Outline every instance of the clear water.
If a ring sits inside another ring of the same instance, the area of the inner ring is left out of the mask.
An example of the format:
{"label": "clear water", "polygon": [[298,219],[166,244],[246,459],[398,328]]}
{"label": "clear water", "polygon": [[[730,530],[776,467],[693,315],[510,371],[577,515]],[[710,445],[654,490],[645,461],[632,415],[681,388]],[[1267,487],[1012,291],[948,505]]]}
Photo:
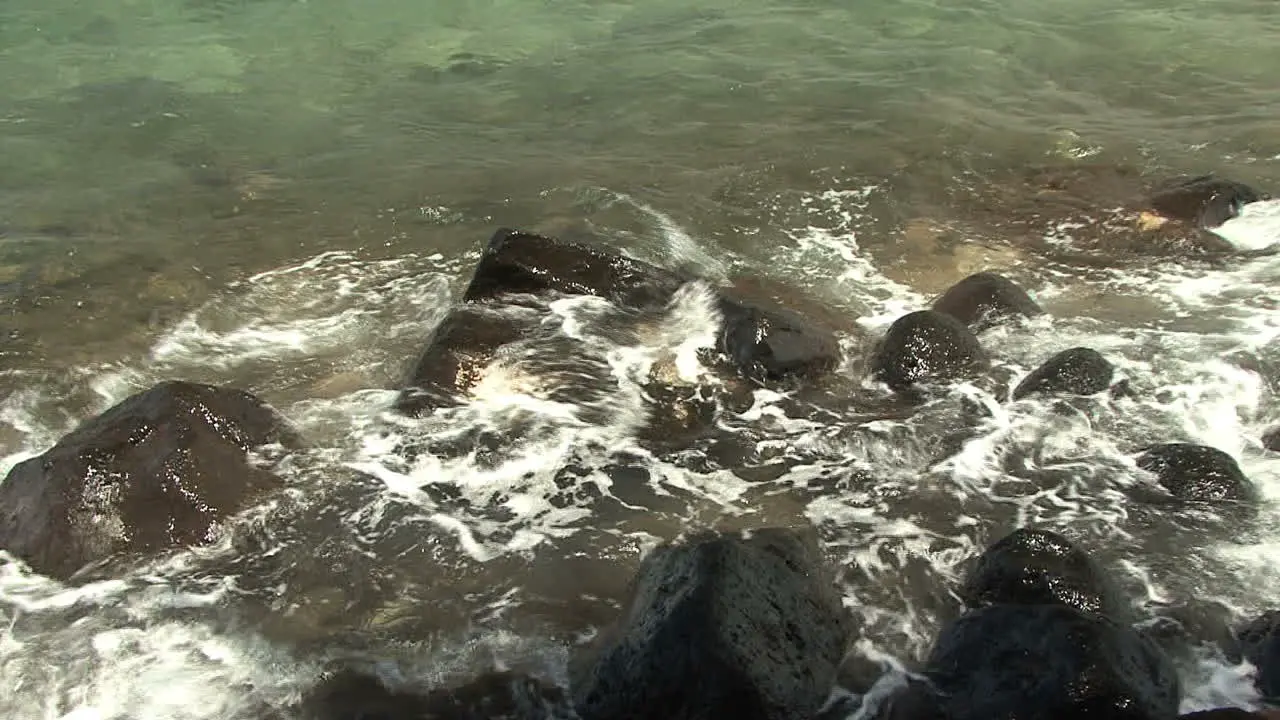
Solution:
{"label": "clear water", "polygon": [[[65,587],[6,564],[0,573],[0,709],[10,718],[251,718],[304,692],[330,654],[366,652],[397,661],[405,675],[446,684],[498,663],[562,682],[568,648],[610,617],[643,550],[690,527],[816,522],[862,628],[861,652],[913,663],[956,604],[949,592],[967,558],[1019,523],[1055,528],[1099,549],[1146,611],[1215,596],[1244,619],[1277,596],[1279,466],[1257,440],[1280,416],[1276,401],[1280,263],[1271,258],[1189,260],[1085,236],[1137,181],[1111,169],[1126,165],[1154,175],[1211,171],[1280,192],[1279,16],[1269,0],[846,2],[587,2],[340,0],[8,0],[0,5],[0,230],[0,471],[45,448],[81,419],[164,377],[233,383],[259,393],[300,424],[317,448],[289,459],[290,490],[247,514],[221,545],[168,557],[85,587]],[[664,352],[683,358],[712,321],[696,288],[650,333],[617,333],[594,301],[560,301],[545,309],[560,331],[527,352],[523,371],[493,374],[471,405],[413,424],[384,414],[396,386],[496,225],[565,232],[585,224],[634,255],[724,279],[744,276],[841,325],[848,362],[820,393],[757,393],[725,416],[719,440],[680,451],[647,441],[641,380]],[[961,386],[909,419],[868,421],[883,392],[858,380],[873,335],[965,274],[988,267],[1009,272],[1037,296],[1050,316],[983,336],[1001,378],[1016,378],[1056,350],[1084,343],[1108,355],[1139,390],[1136,400],[1007,403],[991,381]],[[1250,524],[1150,504],[1128,453],[1150,441],[1207,442],[1236,456],[1268,500]],[[1210,657],[1184,662],[1188,708],[1254,704],[1247,672]],[[1267,246],[1278,235],[1273,216],[1261,211],[1227,234],[1243,247]],[[1064,192],[1052,194],[1022,170],[1043,163],[1078,174]],[[554,358],[568,341],[584,343],[588,383]]]}

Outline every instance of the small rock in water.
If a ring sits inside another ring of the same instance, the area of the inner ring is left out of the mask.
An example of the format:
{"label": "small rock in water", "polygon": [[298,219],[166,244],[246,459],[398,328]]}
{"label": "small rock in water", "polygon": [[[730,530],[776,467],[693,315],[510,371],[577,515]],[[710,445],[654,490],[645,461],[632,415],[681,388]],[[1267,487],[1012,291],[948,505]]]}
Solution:
{"label": "small rock in water", "polygon": [[932,310],[952,316],[978,332],[1015,317],[1033,317],[1043,314],[1043,309],[1018,285],[1004,276],[988,272],[981,272],[969,276],[953,286],[935,300]]}
{"label": "small rock in water", "polygon": [[975,608],[998,604],[1042,605],[1061,604],[1086,613],[1124,622],[1130,620],[1130,605],[1105,570],[1084,551],[1059,534],[1046,530],[1020,528],[996,542],[985,551],[971,571],[960,593],[968,606]]}
{"label": "small rock in water", "polygon": [[1000,605],[971,611],[941,631],[924,673],[933,681],[947,720],[989,720],[993,718],[1059,718],[1092,717],[1141,720],[1155,720],[1176,717],[1181,696],[1180,680],[1172,661],[1155,645],[1128,626],[1063,605]]}
{"label": "small rock in water", "polygon": [[249,462],[247,451],[273,442],[296,448],[302,442],[281,416],[254,396],[235,389],[170,380],[128,398],[80,426],[43,454],[16,465],[0,486],[0,546],[27,561],[36,572],[66,580],[86,565],[118,555],[136,555],[211,542],[221,521],[244,508],[265,489],[278,485],[279,478]]}
{"label": "small rock in water", "polygon": [[1012,399],[1017,400],[1037,392],[1061,394],[1090,395],[1104,391],[1110,387],[1115,368],[1098,352],[1089,348],[1075,347],[1056,354],[1022,380],[1012,392]]}
{"label": "small rock in water", "polygon": [[718,305],[723,318],[717,349],[728,356],[735,367],[747,377],[759,380],[779,380],[790,377],[813,377],[829,371],[839,362],[839,349],[834,333],[782,307],[766,306],[758,302],[750,303],[722,294]]}
{"label": "small rock in water", "polygon": [[1280,611],[1269,611],[1242,628],[1237,635],[1244,657],[1258,669],[1255,678],[1255,686],[1264,697],[1273,700],[1280,700]]}
{"label": "small rock in water", "polygon": [[616,625],[601,632],[592,646],[573,659],[569,668],[574,705],[583,720],[742,718],[752,720],[806,720],[815,716],[828,697],[850,637],[850,624],[813,532],[768,527],[743,533],[706,533],[654,550],[643,562],[633,586],[633,593]]}
{"label": "small rock in water", "polygon": [[1245,205],[1265,199],[1264,195],[1244,184],[1208,175],[1178,179],[1152,193],[1147,200],[1147,206],[1159,217],[1208,229],[1216,228],[1228,220],[1237,216]]}
{"label": "small rock in water", "polygon": [[1160,485],[1176,498],[1194,501],[1243,501],[1256,499],[1256,489],[1243,473],[1235,459],[1223,451],[1210,447],[1186,443],[1171,443],[1149,447],[1138,456],[1137,463],[1140,468],[1156,474]]}
{"label": "small rock in water", "polygon": [[963,324],[952,316],[929,310],[921,310],[904,315],[891,325],[875,351],[872,367],[872,376],[895,390],[903,390],[918,382],[942,381],[958,379],[987,366],[988,359],[976,336]]}

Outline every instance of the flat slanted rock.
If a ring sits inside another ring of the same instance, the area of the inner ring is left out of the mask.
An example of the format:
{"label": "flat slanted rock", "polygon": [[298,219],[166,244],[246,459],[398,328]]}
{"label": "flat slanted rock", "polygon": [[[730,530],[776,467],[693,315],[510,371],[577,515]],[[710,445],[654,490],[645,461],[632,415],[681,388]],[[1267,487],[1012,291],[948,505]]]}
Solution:
{"label": "flat slanted rock", "polygon": [[249,463],[248,450],[275,442],[294,448],[301,443],[278,413],[250,394],[234,389],[172,380],[132,396],[77,428],[45,453],[16,465],[0,487],[0,546],[26,561],[37,572],[64,580],[88,564],[119,555],[140,555],[211,542],[224,519],[249,505],[263,491],[280,483],[270,472]]}
{"label": "flat slanted rock", "polygon": [[827,699],[849,639],[849,622],[813,534],[784,529],[763,529],[744,534],[705,534],[657,549],[644,560],[621,618],[570,664],[573,703],[583,720],[739,718],[743,720],[811,720]]}
{"label": "flat slanted rock", "polygon": [[565,295],[591,295],[604,298],[624,308],[659,307],[667,303],[678,288],[693,278],[606,249],[555,239],[504,227],[498,230],[487,244],[463,298],[464,302],[488,301],[512,293],[536,294],[554,292]]}

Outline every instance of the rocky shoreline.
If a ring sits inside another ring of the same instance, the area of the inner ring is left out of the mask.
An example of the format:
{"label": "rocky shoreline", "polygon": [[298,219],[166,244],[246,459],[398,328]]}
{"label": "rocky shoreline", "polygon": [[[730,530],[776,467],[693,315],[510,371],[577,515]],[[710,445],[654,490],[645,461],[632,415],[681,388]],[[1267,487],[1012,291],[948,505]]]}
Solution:
{"label": "rocky shoreline", "polygon": [[[1280,702],[1280,611],[1267,613],[1242,628],[1142,625],[1107,569],[1087,549],[1048,529],[1016,528],[988,547],[953,591],[963,602],[964,612],[941,628],[929,657],[906,682],[889,683],[888,667],[850,679],[847,654],[856,634],[813,527],[763,527],[747,531],[700,531],[673,540],[645,556],[618,619],[574,652],[567,691],[518,674],[496,673],[452,689],[392,686],[369,667],[338,667],[295,707],[264,710],[266,716],[350,720],[358,718],[581,718],[588,720],[735,718],[835,720],[842,717],[983,719],[1096,717],[1168,720],[1177,717],[1182,694],[1175,658],[1193,646],[1215,645],[1224,658],[1254,664],[1259,695]],[[708,376],[687,377],[675,357],[655,366],[646,386],[651,402],[647,432],[678,444],[702,436],[734,394],[759,387],[798,388],[836,373],[843,359],[836,330],[773,299],[587,245],[504,228],[487,243],[466,292],[437,326],[391,409],[410,418],[466,403],[494,366],[521,368],[521,344],[546,334],[541,314],[548,298],[598,298],[611,332],[638,339],[662,324],[675,302],[702,302],[717,320],[716,333],[696,354]],[[141,558],[216,541],[226,520],[281,489],[272,459],[307,443],[275,410],[243,390],[171,380],[131,396],[72,432],[43,454],[15,465],[0,487],[0,545],[42,575],[72,583]],[[952,381],[980,379],[992,363],[980,335],[999,325],[1045,313],[1027,292],[1000,274],[979,271],[941,293],[931,305],[899,316],[869,351],[865,377],[894,391],[900,414]],[[1205,503],[1245,518],[1260,500],[1257,490],[1229,454],[1218,449],[1184,443],[1163,443],[1135,449],[1133,459],[1169,502]],[[1138,232],[1203,234],[1265,195],[1234,182],[1201,176],[1177,181],[1130,208]],[[1045,358],[1042,365],[997,394],[1011,403],[1027,397],[1132,393],[1104,355],[1090,347],[1074,347]],[[585,349],[566,345],[556,370],[571,376],[592,359]],[[1185,717],[1245,717],[1246,711],[1223,709]],[[1280,427],[1262,439],[1267,449],[1280,452]]]}

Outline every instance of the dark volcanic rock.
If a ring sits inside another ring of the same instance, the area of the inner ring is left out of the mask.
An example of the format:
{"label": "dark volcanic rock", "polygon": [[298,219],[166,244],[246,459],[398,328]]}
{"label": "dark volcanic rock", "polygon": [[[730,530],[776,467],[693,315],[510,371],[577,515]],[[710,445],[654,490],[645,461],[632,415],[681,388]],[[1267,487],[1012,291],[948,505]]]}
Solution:
{"label": "dark volcanic rock", "polygon": [[812,532],[773,528],[745,533],[706,533],[655,550],[643,561],[622,617],[570,663],[574,705],[584,720],[739,718],[743,720],[811,719],[827,699],[850,635],[850,624]]}
{"label": "dark volcanic rock", "polygon": [[1215,177],[1210,174],[1187,178],[1180,178],[1154,191],[1146,201],[1149,208],[1162,217],[1207,229],[1218,227],[1228,220],[1238,216],[1243,205],[1265,199],[1267,196],[1241,183]]}
{"label": "dark volcanic rock", "polygon": [[1159,483],[1176,498],[1195,501],[1242,501],[1254,499],[1258,496],[1253,485],[1243,473],[1234,458],[1219,449],[1194,444],[1173,443],[1153,446],[1142,452],[1137,459],[1138,466],[1157,475]]}
{"label": "dark volcanic rock", "polygon": [[980,272],[965,278],[950,288],[934,301],[932,310],[955,318],[978,332],[1017,316],[1034,317],[1044,313],[1042,308],[1019,286],[1004,276],[988,272]]}
{"label": "dark volcanic rock", "polygon": [[560,689],[545,686],[533,678],[506,672],[487,673],[464,685],[421,694],[406,690],[389,689],[373,676],[346,669],[323,680],[301,703],[301,715],[306,720],[550,720],[567,716],[568,704]]}
{"label": "dark volcanic rock", "polygon": [[812,377],[830,371],[839,361],[839,349],[834,333],[813,323],[785,308],[750,302],[728,296],[723,290],[718,305],[723,318],[717,349],[728,357],[732,363],[744,376],[761,381],[779,380],[789,377]]}
{"label": "dark volcanic rock", "polygon": [[924,672],[935,685],[948,720],[988,720],[993,717],[1032,720],[1085,717],[1143,720],[1160,720],[1177,716],[1181,688],[1174,664],[1155,645],[1125,625],[1061,605],[994,605],[967,613],[941,632]]}
{"label": "dark volcanic rock", "polygon": [[984,350],[969,328],[953,317],[934,311],[925,310],[910,313],[896,320],[890,327],[876,349],[872,366],[872,376],[896,390],[902,390],[918,382],[944,381],[961,378],[986,366],[988,361]]}
{"label": "dark volcanic rock", "polygon": [[45,453],[16,465],[0,487],[0,545],[29,563],[35,571],[57,578],[67,578],[86,565],[118,554],[135,555],[208,542],[216,535],[220,522],[249,504],[261,490],[277,485],[278,479],[266,470],[250,464],[246,452],[254,447],[278,442],[293,448],[301,442],[277,413],[250,394],[233,389],[171,380],[128,398],[97,417],[87,421]]}
{"label": "dark volcanic rock", "polygon": [[1106,571],[1084,551],[1059,534],[1046,530],[1019,528],[990,546],[971,570],[960,595],[969,606],[974,608],[997,604],[1042,605],[1060,604],[1094,615],[1107,617],[1119,622],[1130,621],[1130,605]]}
{"label": "dark volcanic rock", "polygon": [[400,394],[394,406],[397,411],[413,416],[441,407],[457,404],[481,378],[482,372],[499,348],[523,337],[537,322],[537,318],[521,317],[520,308],[505,306],[490,306],[479,304],[463,304],[453,308],[437,327],[428,341],[427,346],[415,365],[406,388]]}
{"label": "dark volcanic rock", "polygon": [[[584,295],[604,298],[617,306],[620,327],[638,328],[641,320],[664,311],[681,287],[699,279],[633,259],[609,250],[509,229],[501,229],[489,240],[463,298],[435,329],[395,404],[395,410],[412,416],[461,402],[502,347],[530,337],[542,318],[528,295]],[[722,316],[721,328],[711,352],[721,353],[741,375],[760,382],[818,375],[831,369],[839,360],[839,347],[833,331],[769,301],[747,300],[732,288],[708,290],[707,294]]]}
{"label": "dark volcanic rock", "polygon": [[1242,628],[1237,635],[1244,657],[1258,669],[1255,678],[1255,685],[1260,693],[1265,697],[1272,700],[1280,700],[1280,611],[1269,611]]}
{"label": "dark volcanic rock", "polygon": [[1021,381],[1012,392],[1012,399],[1017,400],[1036,392],[1083,395],[1090,395],[1101,392],[1110,386],[1114,373],[1114,366],[1096,351],[1082,346],[1065,350],[1053,356]]}
{"label": "dark volcanic rock", "polygon": [[588,295],[602,297],[620,306],[630,308],[660,307],[667,303],[678,288],[693,278],[616,253],[503,227],[490,240],[474,272],[473,278],[463,297],[464,302],[492,300],[505,294],[558,292],[567,295]]}

